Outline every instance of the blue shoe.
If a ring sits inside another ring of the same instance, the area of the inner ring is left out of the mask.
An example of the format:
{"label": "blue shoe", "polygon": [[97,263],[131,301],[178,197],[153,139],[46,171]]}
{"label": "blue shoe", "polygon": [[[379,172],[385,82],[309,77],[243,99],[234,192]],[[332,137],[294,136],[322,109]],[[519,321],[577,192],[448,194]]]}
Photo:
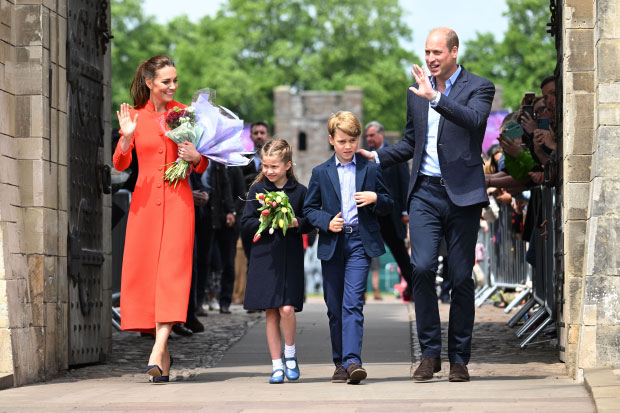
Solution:
{"label": "blue shoe", "polygon": [[[270,384],[280,384],[284,382],[284,377],[285,375],[283,370],[282,369],[278,369],[273,371],[269,381]],[[278,375],[275,374],[279,372],[282,374]]]}
{"label": "blue shoe", "polygon": [[151,378],[151,382],[157,384],[161,384],[168,383],[169,381],[169,376],[161,376],[159,377],[153,377]]}
{"label": "blue shoe", "polygon": [[157,365],[147,365],[146,369],[146,373],[151,376],[154,377],[161,377],[162,375],[162,369]]}
{"label": "blue shoe", "polygon": [[[293,358],[285,358],[284,361],[286,376],[287,380],[293,381],[299,379],[300,375],[300,373],[299,366],[297,362],[296,357],[291,357]],[[287,364],[288,361],[292,361],[296,362],[294,368],[289,368]]]}
{"label": "blue shoe", "polygon": [[[151,377],[151,382],[157,384],[164,384],[169,382],[169,376],[166,376],[162,375],[158,377]],[[171,355],[170,357],[170,367],[172,367],[173,363],[173,359]]]}

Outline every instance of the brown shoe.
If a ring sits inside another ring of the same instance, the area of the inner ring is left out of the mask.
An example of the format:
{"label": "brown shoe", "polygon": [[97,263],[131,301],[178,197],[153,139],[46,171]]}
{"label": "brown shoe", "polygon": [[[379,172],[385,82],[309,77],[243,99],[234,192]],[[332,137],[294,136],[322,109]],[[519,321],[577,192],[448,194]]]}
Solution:
{"label": "brown shoe", "polygon": [[427,381],[433,379],[433,375],[441,370],[441,358],[425,358],[423,357],[419,365],[413,374],[412,379],[416,381]]}
{"label": "brown shoe", "polygon": [[347,384],[358,384],[367,377],[367,372],[363,367],[356,363],[351,363],[346,370],[348,377]]}
{"label": "brown shoe", "polygon": [[348,377],[347,373],[342,365],[337,365],[336,368],[332,377],[332,383],[346,383],[348,378]]}
{"label": "brown shoe", "polygon": [[469,382],[470,378],[466,364],[458,363],[451,363],[450,365],[449,382]]}

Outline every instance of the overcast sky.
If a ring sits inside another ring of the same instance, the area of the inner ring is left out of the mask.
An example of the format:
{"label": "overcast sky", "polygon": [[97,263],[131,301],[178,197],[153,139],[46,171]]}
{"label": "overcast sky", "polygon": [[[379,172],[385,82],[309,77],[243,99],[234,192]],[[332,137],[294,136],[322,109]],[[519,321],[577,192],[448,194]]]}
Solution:
{"label": "overcast sky", "polygon": [[[504,0],[437,0],[433,1],[415,0],[399,0],[401,5],[405,12],[404,20],[413,31],[413,44],[403,44],[421,58],[423,57],[425,39],[430,29],[440,26],[448,26],[455,30],[459,36],[462,45],[465,41],[476,38],[476,32],[492,32],[499,41],[502,37],[508,22],[501,14],[508,9]],[[202,15],[214,15],[225,0],[184,0],[173,8],[169,0],[144,0],[144,9],[147,14],[155,16],[160,23],[164,23],[171,18],[177,15],[186,14],[190,15],[192,20],[198,20]],[[435,12],[438,8],[442,13]]]}

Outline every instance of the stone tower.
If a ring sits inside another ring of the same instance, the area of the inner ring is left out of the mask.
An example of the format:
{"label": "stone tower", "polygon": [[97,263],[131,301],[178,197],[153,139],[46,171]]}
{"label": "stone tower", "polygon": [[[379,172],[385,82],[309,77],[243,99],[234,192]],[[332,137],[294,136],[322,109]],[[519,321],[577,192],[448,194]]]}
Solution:
{"label": "stone tower", "polygon": [[330,115],[340,110],[347,110],[353,112],[360,120],[363,126],[363,118],[362,89],[354,86],[347,86],[343,92],[331,91],[306,91],[294,94],[289,86],[279,86],[274,89],[274,115],[275,121],[274,138],[286,139],[292,145],[295,168],[295,173],[300,182],[307,186],[313,167],[323,162],[334,153],[328,140],[327,121]]}

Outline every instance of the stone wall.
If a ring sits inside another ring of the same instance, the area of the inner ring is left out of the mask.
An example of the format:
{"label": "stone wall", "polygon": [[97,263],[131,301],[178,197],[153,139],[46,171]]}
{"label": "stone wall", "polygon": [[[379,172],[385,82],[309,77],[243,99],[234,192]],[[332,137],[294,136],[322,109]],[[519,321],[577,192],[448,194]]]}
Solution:
{"label": "stone wall", "polygon": [[[323,162],[334,153],[328,140],[327,121],[330,115],[340,110],[347,110],[353,112],[360,120],[363,128],[363,108],[361,87],[347,86],[344,92],[327,91],[329,92],[309,91],[294,94],[288,86],[274,87],[274,116],[275,120],[274,137],[285,139],[292,145],[295,167],[295,173],[300,182],[307,186],[313,167]],[[305,133],[306,147],[300,151],[300,137]]]}
{"label": "stone wall", "polygon": [[618,207],[620,203],[620,156],[617,149],[620,139],[620,70],[617,62],[620,55],[620,0],[567,0],[564,5],[564,89],[563,100],[564,134],[563,138],[564,166],[564,203],[563,207],[565,280],[564,333],[565,359],[570,374],[579,379],[584,368],[620,364],[620,252],[617,245],[620,234],[620,217]]}
{"label": "stone wall", "polygon": [[21,2],[2,0],[0,26],[0,191],[0,227],[3,237],[3,272],[0,268],[0,291],[6,291],[4,298],[0,293],[0,307],[7,309],[8,325],[0,324],[0,349],[11,349],[10,356],[0,358],[0,370],[13,374],[15,385],[44,379],[67,367],[67,312],[68,300],[66,235],[67,221],[67,153],[66,149],[67,123],[66,85],[65,80],[66,2],[36,1]]}
{"label": "stone wall", "polygon": [[19,385],[52,377],[59,371],[68,367],[68,326],[69,286],[67,272],[68,197],[67,175],[68,155],[66,56],[67,0],[0,0],[0,255],[0,388],[9,385]]}

